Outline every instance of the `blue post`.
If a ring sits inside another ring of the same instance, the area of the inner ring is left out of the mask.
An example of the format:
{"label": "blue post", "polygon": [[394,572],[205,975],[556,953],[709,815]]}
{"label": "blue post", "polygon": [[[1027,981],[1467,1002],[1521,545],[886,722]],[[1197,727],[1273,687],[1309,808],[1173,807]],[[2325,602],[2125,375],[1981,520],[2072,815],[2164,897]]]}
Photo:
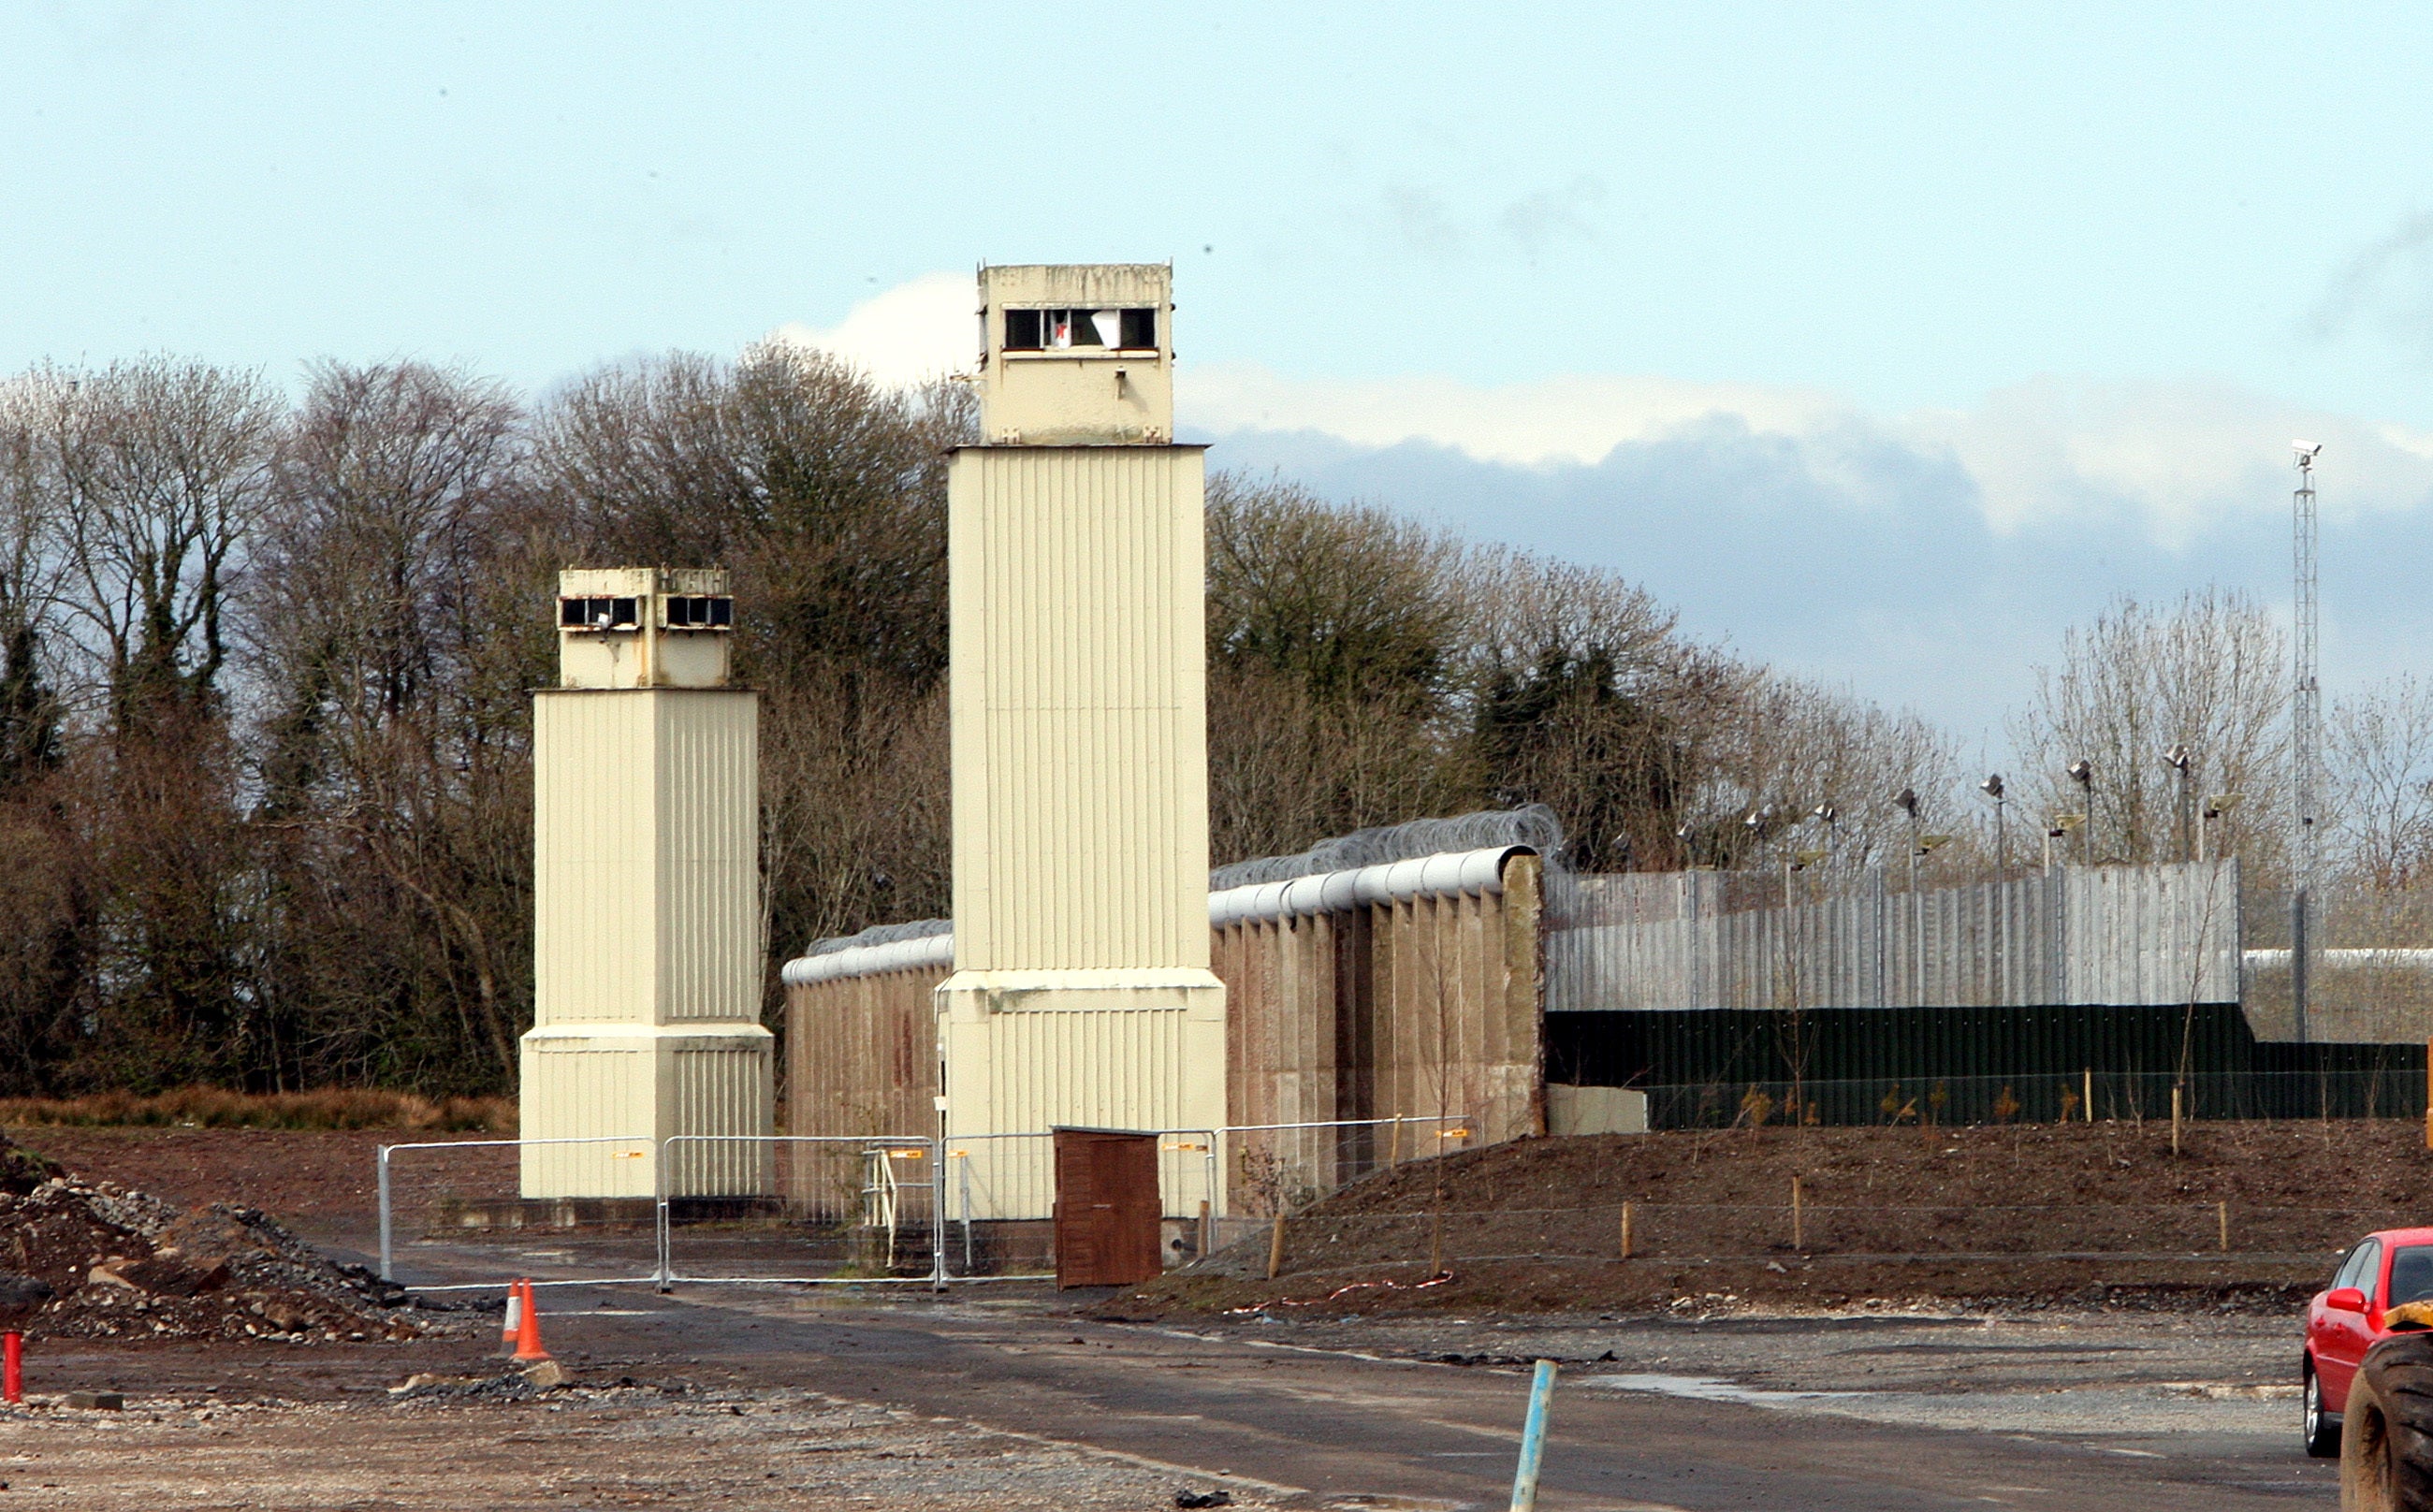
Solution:
{"label": "blue post", "polygon": [[1536,1362],[1530,1401],[1524,1426],[1510,1506],[1512,1512],[1534,1512],[1544,1445],[1546,1420],[1557,1368],[1554,1360],[1540,1359]]}

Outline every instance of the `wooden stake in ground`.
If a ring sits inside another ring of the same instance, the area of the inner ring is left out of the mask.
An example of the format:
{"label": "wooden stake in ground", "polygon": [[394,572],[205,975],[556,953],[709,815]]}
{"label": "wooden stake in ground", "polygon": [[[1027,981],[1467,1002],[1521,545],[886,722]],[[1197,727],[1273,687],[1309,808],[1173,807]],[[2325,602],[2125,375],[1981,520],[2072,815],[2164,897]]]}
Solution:
{"label": "wooden stake in ground", "polygon": [[2092,1077],[2091,1068],[2084,1068],[2083,1072],[2083,1102],[2085,1121],[2090,1124],[2094,1121],[2092,1091]]}
{"label": "wooden stake in ground", "polygon": [[2226,1200],[2218,1202],[2219,1246],[2221,1252],[2227,1253],[2230,1249],[2230,1232],[2227,1213],[2227,1204]]}
{"label": "wooden stake in ground", "polygon": [[1431,1249],[1429,1262],[1429,1280],[1445,1274],[1442,1261],[1442,1213],[1440,1207],[1432,1216]]}
{"label": "wooden stake in ground", "polygon": [[1791,1180],[1791,1205],[1793,1247],[1795,1250],[1804,1249],[1804,1242],[1801,1178],[1795,1174]]}
{"label": "wooden stake in ground", "polygon": [[1213,1251],[1213,1216],[1211,1200],[1204,1198],[1199,1203],[1198,1236],[1198,1252],[1199,1258],[1204,1258]]}
{"label": "wooden stake in ground", "polygon": [[2171,1090],[2171,1123],[2170,1145],[2171,1153],[2176,1157],[2181,1153],[2182,1089],[2175,1084]]}
{"label": "wooden stake in ground", "polygon": [[1267,1274],[1267,1280],[1273,1281],[1278,1277],[1285,1253],[1286,1221],[1285,1213],[1280,1209],[1274,1216]]}
{"label": "wooden stake in ground", "polygon": [[1634,1249],[1633,1220],[1633,1204],[1626,1200],[1622,1206],[1620,1224],[1620,1258],[1625,1261],[1632,1260]]}
{"label": "wooden stake in ground", "polygon": [[1403,1121],[1398,1117],[1389,1121],[1389,1149],[1387,1159],[1387,1167],[1391,1169],[1399,1164]]}

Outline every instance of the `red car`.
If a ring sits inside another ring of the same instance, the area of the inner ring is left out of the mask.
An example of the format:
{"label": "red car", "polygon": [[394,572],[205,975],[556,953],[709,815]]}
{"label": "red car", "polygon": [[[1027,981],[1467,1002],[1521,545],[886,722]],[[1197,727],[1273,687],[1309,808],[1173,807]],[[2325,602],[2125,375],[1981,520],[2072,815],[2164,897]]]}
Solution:
{"label": "red car", "polygon": [[2368,1235],[2349,1250],[2327,1287],[2309,1301],[2303,1361],[2305,1451],[2315,1457],[2332,1457],[2339,1453],[2341,1412],[2352,1382],[2368,1348],[2387,1334],[2382,1323],[2387,1310],[2403,1303],[2433,1298],[2433,1227],[2385,1230]]}

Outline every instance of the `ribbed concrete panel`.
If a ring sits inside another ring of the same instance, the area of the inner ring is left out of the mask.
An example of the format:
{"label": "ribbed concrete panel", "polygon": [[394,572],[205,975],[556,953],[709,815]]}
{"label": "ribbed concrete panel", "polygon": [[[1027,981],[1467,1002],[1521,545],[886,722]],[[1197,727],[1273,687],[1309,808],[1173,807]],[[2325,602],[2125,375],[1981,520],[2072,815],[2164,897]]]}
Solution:
{"label": "ribbed concrete panel", "polygon": [[658,931],[655,917],[656,846],[654,820],[655,747],[653,692],[547,692],[535,702],[536,1014],[537,1023],[592,1022],[647,1024],[654,1021]]}
{"label": "ribbed concrete panel", "polygon": [[660,998],[668,1020],[757,1020],[762,958],[757,854],[757,771],[756,695],[746,691],[656,692],[657,871],[660,899],[657,958],[661,964]]}
{"label": "ribbed concrete panel", "polygon": [[523,1124],[527,1139],[601,1140],[582,1145],[527,1145],[520,1149],[521,1191],[525,1197],[651,1197],[655,1194],[654,1149],[647,1133],[654,1128],[656,1074],[650,1052],[553,1045],[540,1048],[527,1039],[520,1057],[524,1096]]}
{"label": "ribbed concrete panel", "polygon": [[949,479],[956,941],[958,970],[1205,967],[1207,939],[1199,924],[1206,873],[1201,451],[1172,447],[994,447],[959,451]]}
{"label": "ribbed concrete panel", "polygon": [[[690,1134],[759,1135],[767,1130],[771,1118],[772,1071],[769,1055],[740,1047],[677,1048],[668,1055],[667,1093],[673,1104],[671,1128]],[[672,1190],[690,1196],[736,1196],[769,1191],[774,1176],[774,1147],[760,1143],[709,1142],[673,1145],[671,1164]]]}
{"label": "ribbed concrete panel", "polygon": [[[536,1026],[522,1045],[522,1133],[530,1141],[609,1135],[652,1141],[681,1133],[765,1134],[770,1129],[772,1037],[758,1024],[761,956],[757,851],[757,697],[748,690],[645,687],[546,690],[536,696]],[[604,1149],[540,1147],[527,1152],[524,1193],[531,1197],[649,1196],[654,1164]],[[672,1195],[735,1195],[765,1188],[766,1150],[686,1150],[673,1178]]]}
{"label": "ribbed concrete panel", "polygon": [[2065,870],[2007,882],[1914,892],[1893,889],[1880,872],[1832,898],[1802,902],[1796,879],[1790,885],[1794,907],[1761,906],[1785,886],[1778,876],[1712,874],[1654,874],[1578,878],[1576,905],[1547,932],[1548,1008],[1553,1011],[1894,1007],[2147,1006],[2239,1001],[2238,876],[2235,859],[2217,862]]}
{"label": "ribbed concrete panel", "polygon": [[788,990],[788,1133],[852,1137],[872,1135],[926,1136],[937,1128],[933,1100],[939,1090],[934,990],[948,973],[937,966],[831,978]]}

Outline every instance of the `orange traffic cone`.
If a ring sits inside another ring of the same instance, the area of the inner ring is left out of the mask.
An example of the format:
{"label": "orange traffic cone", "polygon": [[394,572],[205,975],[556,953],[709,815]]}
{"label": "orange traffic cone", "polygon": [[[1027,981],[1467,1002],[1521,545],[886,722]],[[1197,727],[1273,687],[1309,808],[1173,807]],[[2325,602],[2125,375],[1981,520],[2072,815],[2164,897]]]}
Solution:
{"label": "orange traffic cone", "polygon": [[530,1280],[520,1283],[522,1299],[516,1350],[513,1358],[516,1363],[535,1363],[551,1358],[541,1343],[536,1297]]}
{"label": "orange traffic cone", "polygon": [[517,1280],[509,1283],[502,1323],[502,1347],[511,1351],[518,1343],[522,1305],[522,1281]]}

